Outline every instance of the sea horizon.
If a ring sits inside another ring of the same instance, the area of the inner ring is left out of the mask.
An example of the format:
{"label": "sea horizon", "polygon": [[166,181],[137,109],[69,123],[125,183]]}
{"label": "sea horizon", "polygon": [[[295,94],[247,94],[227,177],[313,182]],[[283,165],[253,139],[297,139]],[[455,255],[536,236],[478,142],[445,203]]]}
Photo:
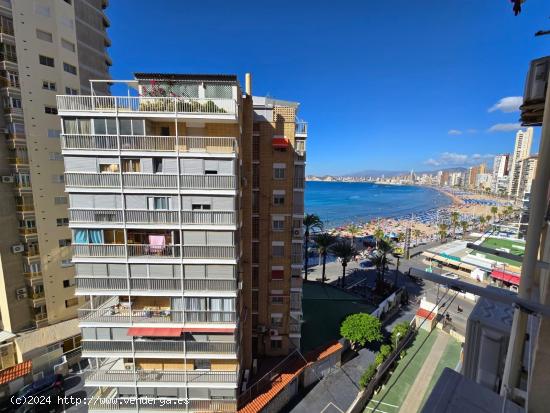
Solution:
{"label": "sea horizon", "polygon": [[328,229],[350,224],[362,224],[377,218],[398,218],[413,214],[420,214],[450,206],[453,202],[451,197],[438,189],[425,186],[411,185],[398,185],[369,182],[339,182],[307,181],[305,193],[305,212],[319,215]]}

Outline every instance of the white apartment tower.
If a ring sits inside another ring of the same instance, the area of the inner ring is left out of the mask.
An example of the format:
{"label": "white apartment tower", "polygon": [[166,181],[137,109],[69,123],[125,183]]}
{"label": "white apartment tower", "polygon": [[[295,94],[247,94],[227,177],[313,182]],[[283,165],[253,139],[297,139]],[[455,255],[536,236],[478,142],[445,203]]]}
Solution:
{"label": "white apartment tower", "polygon": [[521,164],[520,175],[520,179],[518,193],[523,197],[525,193],[530,193],[531,189],[531,185],[535,177],[536,169],[538,160],[538,156],[534,155],[526,158],[522,160]]}
{"label": "white apartment tower", "polygon": [[508,187],[508,180],[509,158],[509,154],[501,154],[495,156],[493,165],[492,180],[492,192],[496,194],[503,194],[507,193]]}
{"label": "white apartment tower", "polygon": [[533,128],[529,127],[524,131],[520,130],[516,133],[516,137],[514,151],[512,155],[512,160],[510,166],[508,189],[508,195],[515,198],[523,196],[523,194],[519,192],[521,172],[521,163],[523,159],[527,158],[530,154],[533,136]]}
{"label": "white apartment tower", "polygon": [[[301,312],[301,289],[300,266],[295,280],[291,257],[297,254],[301,264],[305,128],[295,123],[296,107],[275,102],[270,106],[276,116],[256,124],[249,77],[244,96],[235,75],[207,75],[137,73],[134,80],[124,81],[130,88],[126,96],[58,96],[58,107],[62,120],[62,147],[65,164],[65,182],[70,202],[70,225],[73,235],[73,261],[76,267],[76,295],[87,296],[87,304],[79,310],[83,354],[92,364],[85,384],[97,389],[88,405],[95,411],[152,411],[229,412],[237,410],[237,401],[243,382],[250,378],[253,354],[287,355],[300,337],[300,322],[294,323],[288,318]],[[262,179],[252,160],[263,155],[263,165],[269,169],[268,185],[258,186]],[[270,208],[282,216],[271,226]],[[297,168],[290,162],[284,172],[280,164],[286,160],[297,161]],[[270,221],[259,220],[260,204]],[[272,254],[259,254],[263,247],[273,249]],[[295,211],[299,218],[292,220],[286,210]],[[271,334],[257,331],[261,322]],[[263,139],[263,129],[270,130],[269,139]],[[261,234],[259,225],[268,222]],[[92,82],[94,91],[101,83]]]}

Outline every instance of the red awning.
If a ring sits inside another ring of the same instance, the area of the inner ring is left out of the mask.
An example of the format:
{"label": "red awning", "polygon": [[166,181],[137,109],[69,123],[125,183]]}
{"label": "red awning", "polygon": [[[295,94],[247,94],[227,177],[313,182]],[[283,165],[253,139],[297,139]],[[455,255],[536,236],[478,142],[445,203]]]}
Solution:
{"label": "red awning", "polygon": [[290,142],[288,138],[284,137],[274,137],[272,140],[272,146],[275,148],[287,148],[290,144]]}
{"label": "red awning", "polygon": [[494,278],[519,286],[520,280],[520,276],[515,274],[510,273],[499,270],[493,270],[490,275]]}
{"label": "red awning", "polygon": [[127,335],[132,336],[159,337],[176,337],[180,336],[182,332],[182,328],[129,328],[127,334]]}
{"label": "red awning", "polygon": [[180,330],[183,332],[200,333],[232,333],[236,330],[233,328],[184,328]]}
{"label": "red awning", "polygon": [[416,316],[430,320],[432,320],[435,316],[436,314],[433,312],[426,309],[420,308],[419,308],[416,313]]}

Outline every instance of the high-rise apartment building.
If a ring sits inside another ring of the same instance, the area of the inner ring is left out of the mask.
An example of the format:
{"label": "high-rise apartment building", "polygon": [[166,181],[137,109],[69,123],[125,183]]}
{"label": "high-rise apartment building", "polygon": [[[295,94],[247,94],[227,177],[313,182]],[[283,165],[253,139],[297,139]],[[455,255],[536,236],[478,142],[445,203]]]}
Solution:
{"label": "high-rise apartment building", "polygon": [[[303,196],[306,124],[296,122],[297,103],[252,97],[250,75],[244,96],[235,75],[141,74],[126,82],[133,92],[125,96],[58,96],[58,107],[62,120],[62,145],[65,164],[65,181],[70,200],[70,226],[73,232],[73,260],[76,266],[77,295],[90,297],[79,313],[83,355],[91,360],[91,369],[85,384],[98,388],[90,403],[95,410],[138,410],[143,400],[150,409],[171,403],[186,411],[236,411],[238,394],[250,376],[254,358],[266,355],[286,355],[300,342]],[[140,401],[129,401],[124,397],[137,397]]]}
{"label": "high-rise apartment building", "polygon": [[525,193],[530,193],[531,189],[531,185],[534,179],[537,166],[538,157],[537,155],[533,155],[525,158],[521,161],[520,176],[518,191],[518,194],[523,197]]}
{"label": "high-rise apartment building", "polygon": [[0,148],[0,223],[3,232],[0,242],[0,313],[3,329],[16,332],[32,327],[39,327],[75,317],[79,303],[74,294],[74,270],[70,262],[71,235],[68,226],[67,195],[64,190],[63,162],[59,138],[60,130],[55,97],[57,93],[70,94],[88,93],[89,78],[108,78],[109,58],[105,52],[110,43],[105,31],[108,23],[103,11],[107,4],[107,0],[51,0],[17,1],[1,0],[0,5],[0,89],[2,110],[0,131],[6,138]]}
{"label": "high-rise apartment building", "polygon": [[520,197],[523,195],[520,191],[521,169],[521,161],[529,156],[530,154],[533,136],[533,128],[529,127],[525,131],[519,130],[516,134],[515,146],[509,171],[508,195],[512,197]]}
{"label": "high-rise apartment building", "polygon": [[467,177],[467,186],[470,188],[476,188],[477,182],[477,178],[479,174],[485,174],[486,166],[485,164],[479,164],[481,165],[470,167],[468,168]]}
{"label": "high-rise apartment building", "polygon": [[492,179],[492,192],[496,194],[503,194],[507,193],[508,185],[509,154],[500,154],[495,156],[493,164]]}

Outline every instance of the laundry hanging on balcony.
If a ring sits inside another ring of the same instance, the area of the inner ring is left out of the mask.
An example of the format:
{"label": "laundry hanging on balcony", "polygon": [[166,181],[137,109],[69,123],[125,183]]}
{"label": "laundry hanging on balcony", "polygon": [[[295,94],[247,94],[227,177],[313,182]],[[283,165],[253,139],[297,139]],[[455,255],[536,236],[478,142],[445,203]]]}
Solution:
{"label": "laundry hanging on balcony", "polygon": [[165,237],[162,235],[150,235],[148,236],[149,244],[149,248],[151,252],[156,253],[160,253],[164,251],[165,246],[166,242],[165,241]]}
{"label": "laundry hanging on balcony", "polygon": [[104,235],[103,230],[93,229],[74,229],[74,242],[78,244],[104,244]]}

